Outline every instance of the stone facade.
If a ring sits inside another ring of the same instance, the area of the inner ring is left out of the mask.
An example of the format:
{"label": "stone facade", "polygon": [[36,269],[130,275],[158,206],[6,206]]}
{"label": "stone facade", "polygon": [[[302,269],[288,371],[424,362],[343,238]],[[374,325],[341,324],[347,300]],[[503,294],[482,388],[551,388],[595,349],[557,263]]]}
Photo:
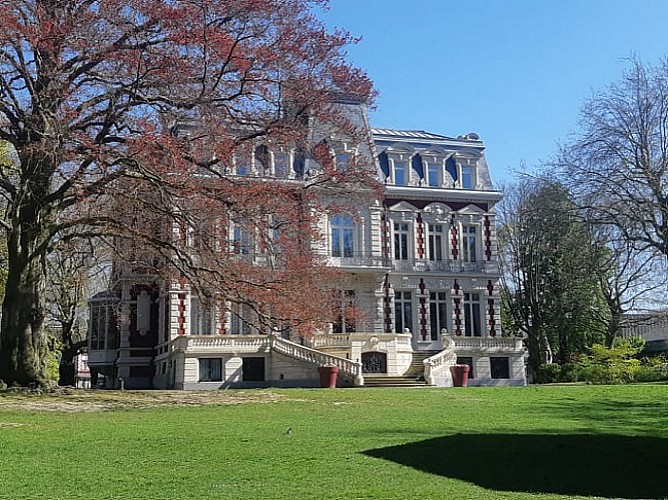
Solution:
{"label": "stone facade", "polygon": [[[360,385],[365,379],[403,376],[424,377],[434,385],[452,385],[449,368],[455,362],[471,365],[471,385],[525,385],[524,350],[520,339],[502,337],[495,218],[495,206],[502,194],[493,188],[480,139],[475,134],[454,138],[423,132],[368,128],[373,149],[337,142],[336,159],[345,163],[351,155],[372,155],[385,193],[380,201],[375,195],[361,203],[356,217],[335,214],[321,218],[320,227],[325,243],[313,249],[349,276],[340,299],[352,303],[363,313],[354,319],[343,318],[301,344],[258,331],[244,320],[244,310],[233,311],[223,300],[205,308],[187,283],[171,283],[154,276],[142,278],[129,271],[118,271],[115,289],[91,298],[91,339],[89,365],[105,376],[109,387],[143,387],[189,389],[270,386],[317,386],[318,365],[338,365],[340,385]],[[365,109],[351,106],[358,123],[368,127]]]}

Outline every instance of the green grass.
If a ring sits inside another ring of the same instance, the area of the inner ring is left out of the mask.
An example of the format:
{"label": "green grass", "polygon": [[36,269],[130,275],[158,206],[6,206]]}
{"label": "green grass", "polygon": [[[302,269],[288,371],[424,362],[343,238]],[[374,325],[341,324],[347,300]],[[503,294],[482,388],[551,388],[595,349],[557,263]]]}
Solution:
{"label": "green grass", "polygon": [[[101,499],[105,498],[282,499],[376,498],[381,499],[476,499],[573,498],[593,496],[605,498],[668,498],[668,388],[667,384],[620,386],[561,386],[515,388],[278,390],[264,391],[220,391],[213,405],[196,406],[208,395],[175,393],[108,392],[34,396],[0,395],[0,498]],[[100,404],[103,411],[61,411],[75,407],[91,410]]]}

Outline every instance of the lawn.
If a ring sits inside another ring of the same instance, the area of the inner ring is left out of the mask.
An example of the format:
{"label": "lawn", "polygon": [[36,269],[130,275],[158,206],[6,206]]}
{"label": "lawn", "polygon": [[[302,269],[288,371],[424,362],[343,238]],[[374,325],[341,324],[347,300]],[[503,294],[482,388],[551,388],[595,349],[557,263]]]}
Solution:
{"label": "lawn", "polygon": [[0,498],[101,499],[105,498],[282,499],[376,498],[381,499],[498,499],[599,497],[604,498],[668,498],[668,384],[619,386],[562,386],[511,388],[399,389],[343,389],[220,391],[213,393],[83,392],[55,395],[0,394]]}

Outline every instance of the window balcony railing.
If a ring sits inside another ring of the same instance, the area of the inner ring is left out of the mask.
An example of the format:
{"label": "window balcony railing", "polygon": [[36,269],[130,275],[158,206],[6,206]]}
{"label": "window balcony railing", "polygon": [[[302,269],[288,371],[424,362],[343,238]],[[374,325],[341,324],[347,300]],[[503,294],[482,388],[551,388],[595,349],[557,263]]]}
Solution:
{"label": "window balcony railing", "polygon": [[371,255],[367,253],[354,253],[347,255],[336,256],[328,253],[319,252],[319,255],[325,257],[328,264],[332,266],[346,268],[357,268],[361,269],[368,268],[391,268],[391,262],[388,258],[378,255]]}
{"label": "window balcony railing", "polygon": [[466,262],[459,260],[439,260],[417,259],[397,260],[392,260],[392,268],[396,271],[438,272],[476,273],[499,273],[498,263],[494,261]]}

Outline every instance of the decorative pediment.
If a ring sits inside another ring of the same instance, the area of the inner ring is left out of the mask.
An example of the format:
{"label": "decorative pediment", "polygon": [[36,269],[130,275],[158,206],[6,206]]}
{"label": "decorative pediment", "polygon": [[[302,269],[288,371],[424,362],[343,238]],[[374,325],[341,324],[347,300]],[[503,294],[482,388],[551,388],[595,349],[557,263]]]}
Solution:
{"label": "decorative pediment", "polygon": [[389,210],[393,212],[413,212],[417,211],[417,207],[407,202],[403,201],[389,207]]}
{"label": "decorative pediment", "polygon": [[460,215],[475,215],[480,216],[485,215],[486,212],[484,210],[477,206],[472,204],[470,204],[456,212]]}

